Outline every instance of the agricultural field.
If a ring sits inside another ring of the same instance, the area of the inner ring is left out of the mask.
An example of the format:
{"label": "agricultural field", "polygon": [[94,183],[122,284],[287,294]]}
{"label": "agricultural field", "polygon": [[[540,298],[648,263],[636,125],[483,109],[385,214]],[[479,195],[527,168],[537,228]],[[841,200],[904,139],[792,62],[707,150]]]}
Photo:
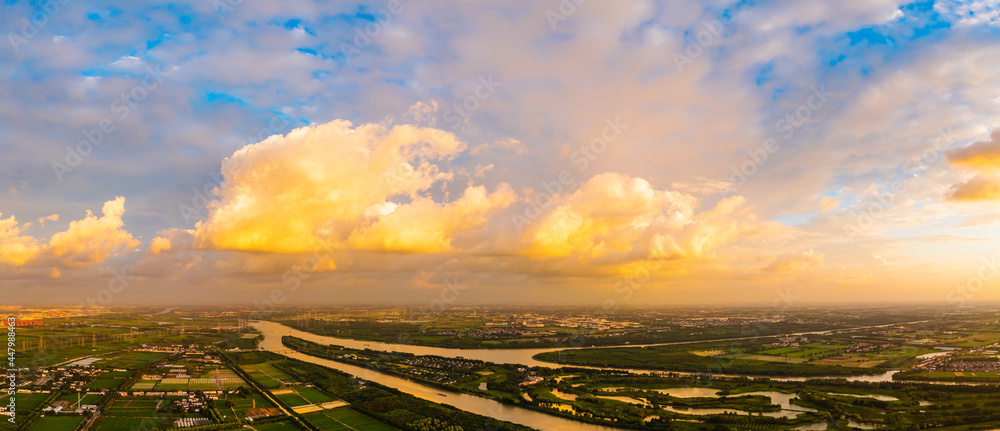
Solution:
{"label": "agricultural field", "polygon": [[137,391],[152,391],[155,387],[159,380],[137,380],[128,390]]}
{"label": "agricultural field", "polygon": [[87,389],[96,390],[107,389],[112,390],[118,388],[131,374],[131,372],[108,371],[99,375],[97,379],[87,385]]}
{"label": "agricultural field", "polygon": [[168,401],[165,399],[142,397],[132,397],[128,398],[124,398],[113,401],[103,412],[110,416],[135,417],[153,417],[157,416],[157,408]]}
{"label": "agricultural field", "polygon": [[142,379],[135,382],[128,390],[135,391],[193,391],[197,390],[208,391],[229,390],[238,388],[245,385],[242,378],[229,368],[212,368],[194,373],[197,377],[186,377],[182,378],[172,377],[165,377],[158,380],[152,379]]}
{"label": "agricultural field", "polygon": [[136,427],[140,429],[161,429],[163,424],[171,423],[175,419],[185,417],[204,417],[196,413],[161,413],[157,410],[169,406],[172,400],[171,398],[137,397],[128,397],[113,401],[102,413],[101,421],[97,431],[111,431],[132,429]]}
{"label": "agricultural field", "polygon": [[245,396],[241,396],[236,394],[227,394],[215,402],[216,408],[225,419],[235,417],[241,420],[245,420],[247,416],[246,412],[252,409],[271,408],[275,408],[275,406],[269,402],[260,395],[256,393],[251,393]]}
{"label": "agricultural field", "polygon": [[290,377],[285,373],[277,369],[268,363],[264,362],[259,364],[242,365],[241,368],[264,388],[277,388],[296,381]]}
{"label": "agricultural field", "polygon": [[166,419],[155,417],[131,417],[110,416],[103,417],[97,431],[115,431],[137,429],[157,429],[159,425],[166,422]]}
{"label": "agricultural field", "polygon": [[97,405],[100,400],[101,400],[102,396],[97,394],[64,394],[57,398],[56,401],[66,401],[70,404],[68,410],[73,410],[82,405]]}
{"label": "agricultural field", "polygon": [[[14,395],[19,414],[23,414],[22,412],[32,411],[42,407],[44,402],[51,396],[51,393],[41,393],[37,392],[33,393],[23,393],[19,392]],[[0,397],[0,406],[4,406],[8,405],[9,399],[9,394],[5,391],[0,391],[1,396]]]}
{"label": "agricultural field", "polygon": [[123,351],[103,356],[104,359],[95,363],[95,365],[104,368],[135,369],[141,368],[151,362],[161,360],[171,356],[166,353],[154,352],[132,351]]}
{"label": "agricultural field", "polygon": [[262,424],[257,424],[249,425],[249,429],[259,431],[301,431],[301,429],[290,420],[285,420],[283,421],[273,422]]}
{"label": "agricultural field", "polygon": [[73,431],[87,418],[83,416],[44,416],[35,422],[30,429],[30,431]]}
{"label": "agricultural field", "polygon": [[306,414],[303,417],[309,422],[323,430],[338,431],[356,430],[359,431],[387,431],[396,430],[396,428],[358,412],[349,407],[341,407],[339,408]]}
{"label": "agricultural field", "polygon": [[335,399],[329,395],[321,391],[311,387],[305,386],[297,386],[276,390],[270,392],[287,405],[292,408],[313,404],[319,404],[334,401]]}

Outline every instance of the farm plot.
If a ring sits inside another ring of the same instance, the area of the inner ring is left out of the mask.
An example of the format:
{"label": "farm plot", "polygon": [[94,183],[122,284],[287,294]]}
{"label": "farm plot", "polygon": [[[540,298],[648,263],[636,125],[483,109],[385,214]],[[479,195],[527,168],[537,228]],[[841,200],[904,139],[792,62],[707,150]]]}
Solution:
{"label": "farm plot", "polygon": [[46,416],[40,418],[30,429],[30,431],[74,431],[86,418],[83,416]]}
{"label": "farm plot", "polygon": [[280,387],[286,384],[296,382],[291,377],[270,365],[266,363],[243,365],[242,368],[246,372],[255,380],[265,388],[275,388]]}
{"label": "farm plot", "polygon": [[343,430],[388,431],[396,430],[396,428],[360,413],[348,407],[342,407],[340,408],[307,414],[302,416],[308,421],[319,428],[324,430],[339,431]]}
{"label": "farm plot", "polygon": [[[40,408],[45,401],[51,395],[48,393],[34,392],[36,393],[14,393],[18,413],[27,412]],[[5,406],[9,404],[9,394],[5,391],[1,392],[5,395],[0,397],[0,405]]]}
{"label": "farm plot", "polygon": [[130,390],[135,391],[149,391],[153,390],[155,386],[160,380],[139,380],[133,384]]}
{"label": "farm plot", "polygon": [[274,395],[291,408],[295,408],[307,405],[324,403],[336,400],[329,395],[315,388],[305,386],[301,386],[272,391],[273,396]]}
{"label": "farm plot", "polygon": [[189,378],[164,378],[158,382],[155,386],[155,390],[160,391],[183,391],[188,390],[189,384]]}

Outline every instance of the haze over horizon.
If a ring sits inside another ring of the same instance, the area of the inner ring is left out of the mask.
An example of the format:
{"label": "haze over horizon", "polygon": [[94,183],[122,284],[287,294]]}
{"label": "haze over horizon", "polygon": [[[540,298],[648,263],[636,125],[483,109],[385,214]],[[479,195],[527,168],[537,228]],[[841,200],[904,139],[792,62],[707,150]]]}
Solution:
{"label": "haze over horizon", "polygon": [[299,0],[271,4],[220,0],[162,5],[61,3],[55,9],[20,1],[6,3],[0,24],[8,44],[0,48],[0,284],[5,304],[81,304],[99,297],[103,305],[228,303],[246,305],[282,298],[281,303],[386,304],[560,304],[593,306],[944,303],[956,306],[1000,300],[1000,175],[1000,9],[995,1],[936,1],[746,2],[742,1],[461,3],[399,1],[326,4]]}

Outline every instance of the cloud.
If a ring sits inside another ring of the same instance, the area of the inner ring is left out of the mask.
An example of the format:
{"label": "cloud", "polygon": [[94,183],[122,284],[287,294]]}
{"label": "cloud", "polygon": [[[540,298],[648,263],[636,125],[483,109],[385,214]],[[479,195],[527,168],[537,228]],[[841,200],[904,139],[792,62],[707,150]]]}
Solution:
{"label": "cloud", "polygon": [[[141,243],[123,228],[124,198],[119,197],[105,203],[100,217],[94,215],[88,210],[85,218],[70,222],[68,229],[55,234],[45,243],[31,236],[21,235],[24,226],[19,227],[13,215],[7,219],[0,219],[0,263],[14,266],[57,265],[66,268],[80,267],[104,261],[111,256],[138,246]],[[42,219],[52,221],[57,220],[58,216],[50,216]],[[61,274],[58,269],[51,274]]]}
{"label": "cloud", "polygon": [[53,214],[46,217],[41,217],[37,219],[40,225],[43,227],[47,221],[58,221],[59,219],[59,215],[57,214]]}
{"label": "cloud", "polygon": [[40,248],[36,239],[32,237],[19,235],[23,228],[19,227],[14,215],[6,219],[0,218],[0,264],[21,265],[33,259],[39,252]]}
{"label": "cloud", "polygon": [[491,149],[497,149],[509,151],[517,155],[522,155],[528,152],[527,147],[518,140],[511,138],[495,141],[491,143],[477,145],[470,150],[470,154],[476,154]]}
{"label": "cloud", "polygon": [[977,175],[969,179],[954,185],[948,190],[947,199],[954,201],[983,201],[996,200],[1000,199],[1000,178],[981,175]]}
{"label": "cloud", "polygon": [[821,210],[825,213],[827,213],[837,208],[842,202],[841,200],[830,196],[823,196],[820,201],[819,205]]}
{"label": "cloud", "polygon": [[389,126],[370,124],[354,127],[347,121],[337,120],[329,123],[297,129],[283,136],[277,135],[256,144],[246,146],[224,161],[225,180],[218,191],[219,199],[210,203],[208,219],[197,225],[195,234],[198,247],[208,249],[301,253],[329,248],[413,253],[418,252],[438,253],[451,250],[454,236],[483,226],[490,212],[510,205],[516,197],[509,185],[501,184],[491,193],[482,186],[468,186],[459,198],[452,201],[432,197],[434,183],[445,184],[455,176],[443,165],[466,147],[450,132],[407,125]]}
{"label": "cloud", "polygon": [[949,151],[947,155],[949,163],[958,167],[977,172],[975,176],[953,185],[948,191],[947,199],[954,201],[984,201],[1000,199],[1000,177],[997,176],[997,172],[1000,168],[1000,128],[996,128],[990,135],[990,140],[976,142],[965,147]]}
{"label": "cloud", "polygon": [[798,253],[790,253],[779,256],[767,266],[763,268],[764,271],[775,272],[790,272],[818,268],[823,266],[825,255],[811,250]]}
{"label": "cloud", "polygon": [[947,156],[950,163],[957,166],[980,170],[988,170],[990,171],[1000,169],[1000,127],[992,132],[988,141],[984,141],[976,142],[965,147],[953,150],[948,152]]}
{"label": "cloud", "polygon": [[699,257],[719,246],[744,235],[750,236],[766,227],[767,223],[759,222],[744,204],[743,197],[732,197],[721,201],[711,210],[698,212],[699,202],[696,197],[675,191],[654,189],[648,181],[617,173],[604,173],[591,178],[572,194],[558,198],[558,204],[532,224],[526,232],[528,246],[524,253],[533,256],[556,256],[565,257],[573,255],[599,263],[615,263],[650,258],[678,259]]}
{"label": "cloud", "polygon": [[160,237],[155,237],[151,242],[149,248],[149,252],[154,255],[159,255],[161,252],[166,251],[171,249],[171,243],[168,238]]}
{"label": "cloud", "polygon": [[60,256],[71,262],[82,264],[101,262],[115,253],[136,247],[141,244],[130,233],[123,229],[124,223],[122,219],[125,201],[124,197],[116,197],[116,199],[105,203],[102,209],[102,217],[97,217],[88,210],[84,219],[71,222],[67,230],[53,235],[47,244],[46,251],[54,255]]}

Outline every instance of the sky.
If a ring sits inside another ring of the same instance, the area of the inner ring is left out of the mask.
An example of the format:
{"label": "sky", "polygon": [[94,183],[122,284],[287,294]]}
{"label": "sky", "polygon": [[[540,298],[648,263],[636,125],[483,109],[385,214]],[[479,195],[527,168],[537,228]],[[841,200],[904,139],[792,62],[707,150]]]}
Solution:
{"label": "sky", "polygon": [[268,307],[284,304],[574,304],[604,309],[668,304],[797,304],[931,301],[957,306],[1000,299],[1000,0],[911,2],[897,0],[448,2],[430,1],[342,2],[227,0],[164,3],[6,0],[0,11],[0,227],[0,294],[8,304],[232,303]]}

